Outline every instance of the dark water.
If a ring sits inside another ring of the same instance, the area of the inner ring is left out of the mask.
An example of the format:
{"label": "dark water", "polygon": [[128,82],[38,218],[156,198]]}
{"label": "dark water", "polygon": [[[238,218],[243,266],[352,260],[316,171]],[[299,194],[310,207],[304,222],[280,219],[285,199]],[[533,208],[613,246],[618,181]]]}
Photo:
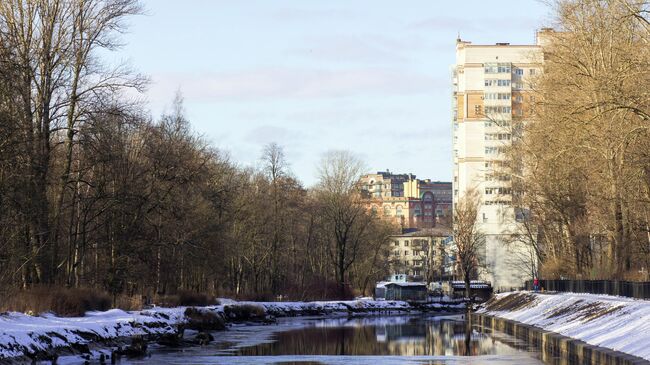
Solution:
{"label": "dark water", "polygon": [[303,364],[369,364],[373,365],[414,364],[514,364],[522,365],[557,364],[559,359],[547,358],[536,349],[519,340],[501,333],[484,333],[481,328],[469,326],[459,317],[398,316],[381,318],[289,319],[282,320],[278,325],[233,327],[228,331],[215,333],[216,342],[208,346],[177,349],[153,348],[149,357],[141,359],[121,360],[120,364]]}

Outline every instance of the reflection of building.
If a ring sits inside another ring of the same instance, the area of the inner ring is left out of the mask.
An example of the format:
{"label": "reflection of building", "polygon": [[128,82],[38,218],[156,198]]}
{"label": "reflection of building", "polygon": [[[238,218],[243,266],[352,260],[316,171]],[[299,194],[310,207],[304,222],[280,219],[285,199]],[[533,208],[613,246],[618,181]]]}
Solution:
{"label": "reflection of building", "polygon": [[501,351],[510,348],[499,341],[477,332],[468,327],[464,321],[440,320],[424,320],[420,318],[413,318],[409,321],[401,324],[388,323],[383,325],[379,324],[375,327],[375,338],[378,344],[384,345],[373,349],[373,354],[409,356],[450,356],[459,355],[463,356],[470,355],[474,356],[500,353],[496,350],[501,347]]}
{"label": "reflection of building", "polygon": [[451,231],[443,228],[432,228],[403,234],[390,236],[391,246],[390,264],[392,272],[401,273],[414,277],[414,279],[428,282],[445,280],[448,277],[444,269],[449,266],[449,259],[445,251],[445,245],[451,235]]}
{"label": "reflection of building", "polygon": [[414,174],[393,174],[388,171],[363,176],[361,180],[361,188],[368,201],[369,208],[381,218],[392,221],[405,229],[413,229],[432,228],[438,225],[448,225],[451,218],[452,183],[436,182],[428,180],[418,180]]}
{"label": "reflection of building", "polygon": [[455,202],[462,198],[470,189],[477,189],[481,197],[481,203],[478,221],[480,231],[487,236],[484,254],[486,267],[484,279],[492,282],[495,288],[519,287],[530,273],[519,270],[517,248],[507,247],[508,235],[515,234],[520,229],[512,202],[510,175],[503,169],[506,151],[513,138],[513,125],[519,125],[530,117],[534,99],[530,83],[541,70],[543,40],[550,30],[542,30],[538,35],[538,43],[531,45],[511,45],[507,43],[499,43],[491,45],[476,45],[458,39],[456,47],[456,62],[453,72],[453,161],[454,165],[453,180],[453,198]]}

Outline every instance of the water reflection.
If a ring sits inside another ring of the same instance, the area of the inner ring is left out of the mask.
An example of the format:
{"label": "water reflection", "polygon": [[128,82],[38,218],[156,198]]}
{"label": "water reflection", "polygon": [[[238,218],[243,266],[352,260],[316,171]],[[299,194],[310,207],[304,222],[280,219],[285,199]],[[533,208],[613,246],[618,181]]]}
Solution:
{"label": "water reflection", "polygon": [[302,328],[276,333],[272,338],[273,342],[238,349],[234,355],[245,356],[310,355],[348,355],[359,356],[363,355],[402,356],[452,356],[509,355],[519,353],[524,349],[514,343],[499,341],[480,333],[460,319],[411,317],[397,317],[385,319],[375,318],[347,319],[316,321]]}
{"label": "water reflection", "polygon": [[392,317],[331,318],[327,319],[289,318],[281,319],[277,325],[234,326],[227,331],[215,333],[215,343],[201,347],[171,348],[160,347],[154,348],[148,357],[139,359],[123,359],[118,364],[129,365],[157,364],[176,365],[201,364],[224,365],[291,365],[295,364],[306,365],[326,364],[331,365],[469,365],[529,365],[556,364],[567,365],[571,362],[562,362],[539,351],[524,342],[508,335],[467,325],[461,317],[396,316]]}

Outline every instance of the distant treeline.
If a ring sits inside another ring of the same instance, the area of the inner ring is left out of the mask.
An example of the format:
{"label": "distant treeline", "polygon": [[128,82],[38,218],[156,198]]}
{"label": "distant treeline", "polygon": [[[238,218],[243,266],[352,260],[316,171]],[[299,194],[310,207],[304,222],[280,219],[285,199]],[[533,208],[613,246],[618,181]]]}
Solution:
{"label": "distant treeline", "polygon": [[297,299],[349,296],[353,289],[365,294],[386,271],[388,243],[386,236],[396,228],[375,219],[365,207],[356,188],[359,176],[365,172],[360,161],[348,152],[330,152],[322,157],[316,186],[308,190],[292,176],[281,147],[273,143],[264,147],[258,169],[237,167],[224,152],[212,148],[192,131],[183,113],[182,97],[175,99],[171,112],[156,119],[144,112],[144,105],[126,97],[128,89],[141,90],[148,80],[123,66],[103,63],[101,54],[118,47],[124,19],[142,11],[136,0],[8,0],[0,2],[0,298],[23,288],[56,286],[94,288],[116,295],[157,296],[186,290],[252,298],[288,295]]}

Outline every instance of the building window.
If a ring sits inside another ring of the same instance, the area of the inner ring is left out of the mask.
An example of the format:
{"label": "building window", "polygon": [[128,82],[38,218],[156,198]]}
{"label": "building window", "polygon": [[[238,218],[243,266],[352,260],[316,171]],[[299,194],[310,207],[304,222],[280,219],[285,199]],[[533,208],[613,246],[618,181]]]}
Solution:
{"label": "building window", "polygon": [[404,242],[404,246],[407,247],[409,246],[409,241],[407,240],[405,241]]}
{"label": "building window", "polygon": [[529,72],[530,75],[535,75],[536,71],[535,69],[530,69]]}
{"label": "building window", "polygon": [[411,253],[410,252],[409,250],[405,250],[404,253],[405,256],[407,256]]}
{"label": "building window", "polygon": [[514,71],[516,71],[516,75],[521,76],[524,74],[524,70],[520,68],[519,68]]}
{"label": "building window", "polygon": [[400,218],[403,214],[402,208],[401,206],[397,206],[396,211],[396,216],[400,216]]}
{"label": "building window", "polygon": [[510,86],[511,84],[511,80],[507,79],[486,79],[484,82],[484,86],[490,87],[495,86]]}

